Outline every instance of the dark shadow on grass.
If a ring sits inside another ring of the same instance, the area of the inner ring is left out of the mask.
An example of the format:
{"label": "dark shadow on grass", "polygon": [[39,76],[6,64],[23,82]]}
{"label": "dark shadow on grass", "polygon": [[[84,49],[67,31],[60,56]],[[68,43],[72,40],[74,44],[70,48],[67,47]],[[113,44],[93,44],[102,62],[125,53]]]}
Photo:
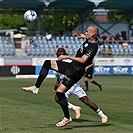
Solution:
{"label": "dark shadow on grass", "polygon": [[68,130],[76,128],[86,128],[97,127],[101,127],[112,126],[112,124],[97,124],[93,125],[87,124],[89,125],[79,125],[67,127],[67,126],[63,128],[66,130]]}
{"label": "dark shadow on grass", "polygon": [[[43,126],[33,127],[36,128],[53,128],[61,130],[70,130],[76,128],[85,128],[98,127],[102,127],[111,126],[114,124],[107,124],[109,123],[101,124],[103,123],[99,124],[94,123],[98,121],[91,121],[83,119],[78,120],[74,119],[73,122],[63,127],[56,127],[56,125],[54,124],[47,124]],[[74,122],[78,122],[76,123],[78,124],[73,126],[72,123]],[[83,124],[82,121],[83,122],[85,122],[84,126]],[[88,122],[88,124],[85,123]],[[82,124],[83,125],[80,124],[81,122]]]}
{"label": "dark shadow on grass", "polygon": [[84,122],[95,122],[97,121],[93,121],[84,119],[79,118],[81,119],[76,120],[78,119],[72,119],[73,122],[81,123]]}

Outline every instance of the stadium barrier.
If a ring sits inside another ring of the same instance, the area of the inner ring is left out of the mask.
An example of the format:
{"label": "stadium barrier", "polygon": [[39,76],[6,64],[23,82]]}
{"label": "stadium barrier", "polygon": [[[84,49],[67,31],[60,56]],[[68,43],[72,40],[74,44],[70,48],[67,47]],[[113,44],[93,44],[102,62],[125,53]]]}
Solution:
{"label": "stadium barrier", "polygon": [[[39,73],[44,61],[50,59],[54,60],[57,58],[28,58],[26,59],[22,58],[0,58],[0,76],[13,76],[17,78],[37,78],[39,74]],[[94,75],[133,75],[133,58],[95,58],[94,60],[95,64],[94,69]],[[55,78],[56,76],[56,72],[52,70],[50,70],[48,74],[47,78]]]}

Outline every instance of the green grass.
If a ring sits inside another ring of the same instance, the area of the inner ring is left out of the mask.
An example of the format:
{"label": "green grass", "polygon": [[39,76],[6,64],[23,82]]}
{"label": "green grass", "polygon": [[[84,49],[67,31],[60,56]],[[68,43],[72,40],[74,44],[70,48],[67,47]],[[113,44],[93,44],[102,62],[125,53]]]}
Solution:
{"label": "green grass", "polygon": [[[38,95],[34,95],[30,93],[25,92],[21,90],[21,86],[27,86],[34,85],[36,79],[26,79],[4,78],[0,78],[0,133],[68,133],[66,132],[73,133],[129,133],[133,132],[133,86],[133,81],[131,76],[95,76],[94,79],[103,85],[103,90],[101,93],[96,86],[90,84],[90,90],[87,94],[90,99],[98,105],[109,118],[108,124],[101,124],[101,120],[99,116],[89,108],[81,102],[72,96],[69,101],[77,105],[81,106],[82,110],[81,112],[82,114],[80,119],[76,121],[74,112],[70,111],[71,115],[73,119],[73,122],[69,124],[64,127],[60,128],[55,127],[56,123],[63,118],[63,114],[61,110],[59,105],[54,101],[54,94],[52,91],[52,87],[55,82],[55,79],[46,79],[42,85],[40,91]],[[82,79],[80,82],[84,88],[84,83]]]}

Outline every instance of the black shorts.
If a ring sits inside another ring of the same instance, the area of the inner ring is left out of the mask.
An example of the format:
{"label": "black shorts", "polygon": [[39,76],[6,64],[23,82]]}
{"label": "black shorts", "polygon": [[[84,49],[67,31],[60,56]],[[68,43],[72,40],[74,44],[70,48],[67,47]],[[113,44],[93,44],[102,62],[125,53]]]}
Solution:
{"label": "black shorts", "polygon": [[91,79],[93,78],[93,67],[90,68],[86,70],[88,71],[84,74],[84,77]]}
{"label": "black shorts", "polygon": [[57,63],[58,68],[58,72],[66,76],[65,77],[63,80],[62,84],[68,88],[66,89],[69,89],[82,78],[83,75],[77,73],[73,71],[70,67],[70,63],[65,62],[61,61],[56,61]]}

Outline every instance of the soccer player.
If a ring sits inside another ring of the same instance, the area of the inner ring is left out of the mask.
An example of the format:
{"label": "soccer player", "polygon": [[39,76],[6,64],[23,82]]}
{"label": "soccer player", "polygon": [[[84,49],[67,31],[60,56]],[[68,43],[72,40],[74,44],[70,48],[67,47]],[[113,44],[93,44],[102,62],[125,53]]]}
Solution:
{"label": "soccer player", "polygon": [[98,86],[101,92],[102,90],[102,85],[98,83],[94,80],[92,79],[93,77],[93,68],[95,64],[93,61],[92,63],[85,68],[85,72],[84,79],[86,90],[84,91],[89,91],[88,85],[89,87],[88,82],[89,79],[89,82],[93,84]]}
{"label": "soccer player", "polygon": [[[75,83],[65,94],[65,95],[68,99],[71,95],[73,95],[82,102],[86,105],[89,106],[89,101],[90,101],[85,92],[80,85],[79,82]],[[80,117],[80,112],[81,108],[78,106],[76,106],[68,102],[68,108],[74,110],[76,114],[76,119],[79,119]],[[57,80],[53,88],[53,91],[56,92],[57,87],[58,89],[59,84],[63,82],[64,77],[65,76],[59,73],[57,73]],[[67,54],[65,49],[63,48],[59,48],[56,53],[57,57],[59,57],[61,55],[65,55]],[[97,114],[102,118],[106,117],[106,114],[105,116],[101,110],[100,113]],[[71,60],[64,60],[66,59],[62,60],[62,61],[67,62],[69,62],[70,64]],[[56,99],[55,99],[56,101],[58,100]]]}
{"label": "soccer player", "polygon": [[[88,65],[94,58],[98,50],[98,46],[100,43],[99,39],[98,38],[98,28],[95,26],[89,26],[87,29],[85,34],[81,34],[77,36],[81,38],[86,38],[86,40],[80,47],[77,51],[77,52],[76,56],[62,55],[58,57],[58,60],[46,60],[43,65],[37,80],[34,86],[28,87],[23,87],[22,90],[36,94],[38,94],[39,90],[40,87],[43,81],[46,77],[48,75],[48,71],[51,69],[56,71],[60,73],[65,75],[65,76],[62,83],[57,89],[56,92],[56,96],[58,100],[57,102],[61,107],[64,114],[64,117],[62,121],[56,124],[56,126],[58,126],[62,127],[71,122],[71,119],[68,108],[68,104],[67,99],[65,95],[65,92],[69,89],[76,83],[81,79],[85,72],[85,69]],[[95,112],[99,112],[101,111],[96,104],[90,101],[89,100],[89,105]],[[67,59],[73,60],[72,61],[71,63],[64,62],[60,60]],[[104,117],[102,120],[103,123],[106,123],[108,119],[108,117]]]}

